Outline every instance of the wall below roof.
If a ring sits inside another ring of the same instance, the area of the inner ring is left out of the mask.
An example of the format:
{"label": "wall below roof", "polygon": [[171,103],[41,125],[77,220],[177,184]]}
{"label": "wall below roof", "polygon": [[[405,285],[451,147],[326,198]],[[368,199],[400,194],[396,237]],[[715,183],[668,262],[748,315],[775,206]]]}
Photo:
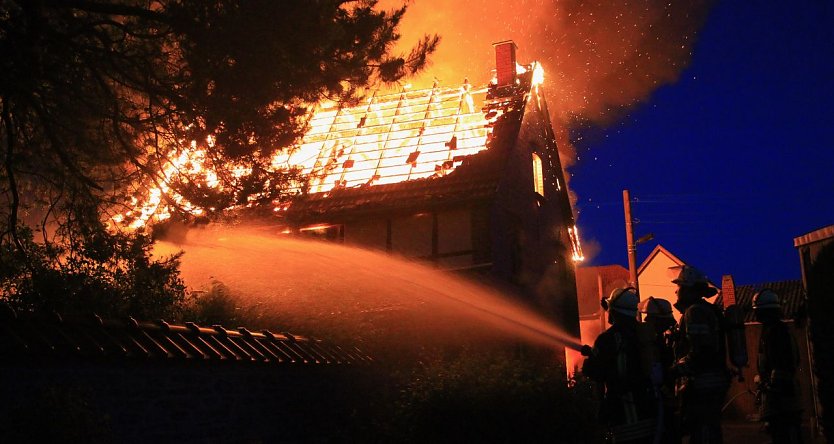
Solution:
{"label": "wall below roof", "polygon": [[350,408],[357,400],[347,395],[347,387],[361,387],[355,366],[284,366],[209,362],[203,363],[159,361],[101,360],[62,358],[33,360],[23,358],[4,362],[0,368],[0,396],[4,401],[0,406],[0,442],[293,442],[338,440],[340,427],[349,425]]}

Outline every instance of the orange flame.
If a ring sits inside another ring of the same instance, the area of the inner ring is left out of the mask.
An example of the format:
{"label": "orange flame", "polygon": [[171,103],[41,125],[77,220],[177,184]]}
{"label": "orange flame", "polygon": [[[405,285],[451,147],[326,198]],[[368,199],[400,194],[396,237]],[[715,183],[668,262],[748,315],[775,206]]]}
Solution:
{"label": "orange flame", "polygon": [[[468,83],[452,89],[435,84],[432,88],[412,91],[406,88],[399,92],[383,94],[376,92],[362,106],[340,107],[331,102],[320,104],[310,116],[305,134],[296,145],[277,154],[269,162],[274,171],[300,170],[309,181],[309,193],[328,192],[336,188],[395,183],[403,181],[445,176],[462,164],[463,158],[487,149],[487,142],[494,123],[502,113],[500,109],[486,117],[479,106],[486,99],[487,87],[473,89]],[[132,197],[131,210],[110,218],[116,226],[135,229],[170,218],[173,205],[192,215],[201,215],[203,210],[193,205],[170,185],[182,177],[197,178],[209,188],[222,189],[218,174],[206,160],[206,149],[193,140],[188,147],[171,150],[166,163],[158,175],[156,185],[145,187],[144,197]],[[250,168],[230,163],[222,166],[237,181],[251,173]],[[274,211],[284,211],[289,207],[286,202],[276,202]],[[540,65],[535,63],[521,70],[534,69],[541,72]],[[291,188],[300,193],[303,183],[293,183]],[[205,142],[210,149],[214,144],[214,138],[210,135]],[[533,76],[540,81],[544,73]]]}

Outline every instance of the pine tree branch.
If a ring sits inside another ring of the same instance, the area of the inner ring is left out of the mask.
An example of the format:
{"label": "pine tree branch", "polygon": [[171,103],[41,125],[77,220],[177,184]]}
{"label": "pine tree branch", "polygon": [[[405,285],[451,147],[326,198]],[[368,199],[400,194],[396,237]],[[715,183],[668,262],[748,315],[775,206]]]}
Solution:
{"label": "pine tree branch", "polygon": [[100,14],[127,17],[135,17],[160,22],[167,23],[167,17],[163,13],[145,8],[132,6],[121,4],[93,2],[82,0],[42,0],[42,5],[48,7],[58,9],[71,9]]}
{"label": "pine tree branch", "polygon": [[12,200],[10,204],[9,223],[8,230],[12,237],[14,243],[20,253],[26,256],[26,251],[18,235],[17,227],[18,225],[18,213],[20,202],[20,197],[17,183],[14,171],[14,158],[15,138],[13,124],[9,107],[8,99],[4,97],[2,100],[2,120],[6,130],[6,148],[5,165],[9,186],[9,190],[12,195]]}

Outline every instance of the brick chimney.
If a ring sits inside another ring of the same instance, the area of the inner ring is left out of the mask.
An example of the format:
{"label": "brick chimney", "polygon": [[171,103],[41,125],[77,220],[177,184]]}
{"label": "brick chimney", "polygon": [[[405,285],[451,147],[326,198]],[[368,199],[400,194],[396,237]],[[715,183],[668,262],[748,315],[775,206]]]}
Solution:
{"label": "brick chimney", "polygon": [[509,40],[492,44],[495,49],[497,86],[500,87],[512,85],[515,83],[516,75],[516,54],[517,46],[513,41]]}
{"label": "brick chimney", "polygon": [[732,275],[724,275],[722,278],[722,287],[721,289],[723,297],[723,306],[725,309],[731,305],[736,304],[735,292],[735,288],[734,281]]}

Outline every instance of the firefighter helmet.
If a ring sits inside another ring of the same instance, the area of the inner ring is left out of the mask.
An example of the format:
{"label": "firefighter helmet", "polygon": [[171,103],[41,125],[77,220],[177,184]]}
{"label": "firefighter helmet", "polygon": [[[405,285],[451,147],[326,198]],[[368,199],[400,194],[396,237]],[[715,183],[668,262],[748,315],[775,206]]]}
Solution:
{"label": "firefighter helmet", "polygon": [[696,268],[689,265],[684,265],[676,268],[680,268],[680,271],[676,279],[672,280],[673,283],[683,287],[692,287],[700,285],[708,286],[709,282],[705,274]]}
{"label": "firefighter helmet", "polygon": [[769,289],[763,289],[755,294],[752,301],[752,305],[754,310],[771,308],[781,308],[780,300],[779,296],[773,291]]}
{"label": "firefighter helmet", "polygon": [[632,287],[625,287],[613,290],[610,296],[602,300],[601,303],[603,308],[608,311],[613,311],[636,318],[639,299],[636,289]]}
{"label": "firefighter helmet", "polygon": [[640,312],[644,314],[648,317],[663,318],[673,318],[672,307],[671,303],[664,299],[652,297],[648,297],[648,298],[640,302],[639,307]]}

